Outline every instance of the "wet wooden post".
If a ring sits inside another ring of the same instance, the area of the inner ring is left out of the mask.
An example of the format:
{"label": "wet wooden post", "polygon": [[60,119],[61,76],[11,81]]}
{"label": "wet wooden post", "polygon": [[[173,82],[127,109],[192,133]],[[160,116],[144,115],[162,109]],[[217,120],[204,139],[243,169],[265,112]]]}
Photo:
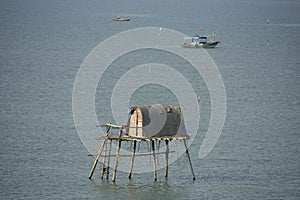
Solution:
{"label": "wet wooden post", "polygon": [[166,179],[168,176],[168,163],[169,149],[169,141],[167,140],[165,140],[166,148],[166,160],[165,175]]}
{"label": "wet wooden post", "polygon": [[133,147],[132,158],[129,172],[128,177],[130,180],[131,178],[132,172],[134,161],[135,154],[136,148],[136,141],[135,139]]}
{"label": "wet wooden post", "polygon": [[113,174],[112,181],[115,182],[117,169],[118,165],[119,156],[121,147],[121,143],[122,129],[120,129],[118,141],[118,146],[116,156],[116,161]]}
{"label": "wet wooden post", "polygon": [[153,158],[154,173],[154,181],[157,181],[157,178],[156,165],[155,150],[155,144],[154,140],[151,140],[152,144]]}
{"label": "wet wooden post", "polygon": [[185,147],[186,151],[186,155],[187,155],[190,167],[192,174],[193,180],[195,180],[195,176],[192,165],[189,153],[186,142],[186,139],[183,139],[183,140]]}
{"label": "wet wooden post", "polygon": [[89,175],[89,179],[91,179],[93,175],[95,169],[97,165],[99,159],[101,155],[106,142],[109,134],[110,126],[107,126],[106,129],[106,133],[105,138],[100,148],[99,149],[99,150],[95,159],[91,170]]}
{"label": "wet wooden post", "polygon": [[111,152],[112,144],[112,140],[110,140],[108,154],[107,168],[105,169],[107,170],[106,173],[106,178],[108,181],[109,175],[110,161]]}
{"label": "wet wooden post", "polygon": [[101,178],[102,180],[106,169],[105,163],[106,159],[107,154],[106,156],[107,152],[107,143],[106,141],[104,149],[104,153],[102,162],[101,173]]}

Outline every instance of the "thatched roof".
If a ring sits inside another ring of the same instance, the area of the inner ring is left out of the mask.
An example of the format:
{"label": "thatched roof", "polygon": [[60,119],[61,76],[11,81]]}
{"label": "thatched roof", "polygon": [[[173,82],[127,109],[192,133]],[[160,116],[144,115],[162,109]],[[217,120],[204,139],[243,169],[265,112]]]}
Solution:
{"label": "thatched roof", "polygon": [[183,136],[187,134],[185,129],[183,117],[180,107],[176,106],[148,105],[150,106],[141,106],[133,107],[130,112],[130,117],[128,122],[129,128],[127,132],[128,135],[148,138],[152,137],[175,136]]}

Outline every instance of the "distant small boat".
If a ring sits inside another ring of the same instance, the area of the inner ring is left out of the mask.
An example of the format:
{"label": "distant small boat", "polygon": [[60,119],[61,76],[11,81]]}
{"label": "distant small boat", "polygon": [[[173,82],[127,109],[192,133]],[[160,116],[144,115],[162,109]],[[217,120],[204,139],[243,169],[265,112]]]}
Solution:
{"label": "distant small boat", "polygon": [[[208,38],[211,36],[197,36],[199,35],[195,36],[184,37],[184,42],[183,46],[189,48],[213,48],[217,46],[220,42],[221,41],[215,41],[211,39],[209,40]],[[212,36],[215,36],[215,34],[212,34]]]}
{"label": "distant small boat", "polygon": [[131,19],[132,18],[120,17],[118,15],[118,17],[111,19],[114,21],[130,21]]}

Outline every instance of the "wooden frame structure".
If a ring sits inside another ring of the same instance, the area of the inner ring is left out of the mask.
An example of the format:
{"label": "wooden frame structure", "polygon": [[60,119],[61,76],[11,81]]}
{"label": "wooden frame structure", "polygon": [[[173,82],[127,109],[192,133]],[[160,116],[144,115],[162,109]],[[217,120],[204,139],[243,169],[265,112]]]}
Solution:
{"label": "wooden frame structure", "polygon": [[[103,157],[101,171],[101,179],[103,179],[105,172],[107,180],[109,177],[110,160],[111,154],[111,145],[113,140],[117,141],[116,162],[113,171],[112,181],[115,183],[118,164],[120,153],[121,145],[122,141],[132,141],[133,143],[130,168],[129,169],[128,178],[131,179],[135,155],[136,157],[136,152],[137,142],[147,141],[151,141],[151,149],[153,157],[154,181],[157,181],[156,159],[155,150],[156,148],[155,141],[165,141],[166,149],[165,154],[166,158],[165,169],[165,177],[168,177],[168,159],[170,151],[169,150],[169,143],[173,140],[178,140],[183,141],[185,147],[185,151],[187,156],[191,171],[193,180],[195,180],[195,176],[192,165],[191,160],[187,146],[186,141],[189,137],[188,135],[184,136],[174,136],[152,137],[149,138],[128,136],[123,134],[123,130],[126,126],[117,125],[113,124],[108,124],[104,125],[106,128],[105,136],[101,137],[104,139],[95,158],[92,168],[89,174],[89,179],[91,179],[93,175],[98,162],[101,156]],[[112,128],[119,129],[118,136],[110,134],[110,131]],[[150,154],[151,156],[151,151]]]}

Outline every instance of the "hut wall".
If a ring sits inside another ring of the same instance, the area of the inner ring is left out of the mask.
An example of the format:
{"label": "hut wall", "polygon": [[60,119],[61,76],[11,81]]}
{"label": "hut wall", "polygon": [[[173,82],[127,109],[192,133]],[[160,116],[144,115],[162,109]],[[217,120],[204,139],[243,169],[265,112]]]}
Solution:
{"label": "hut wall", "polygon": [[174,136],[182,136],[186,135],[186,133],[183,116],[180,107],[172,106],[151,105],[153,106],[146,106],[136,107],[132,109],[130,119],[129,126],[129,130],[128,132],[130,136],[133,136],[149,138],[153,137]]}

